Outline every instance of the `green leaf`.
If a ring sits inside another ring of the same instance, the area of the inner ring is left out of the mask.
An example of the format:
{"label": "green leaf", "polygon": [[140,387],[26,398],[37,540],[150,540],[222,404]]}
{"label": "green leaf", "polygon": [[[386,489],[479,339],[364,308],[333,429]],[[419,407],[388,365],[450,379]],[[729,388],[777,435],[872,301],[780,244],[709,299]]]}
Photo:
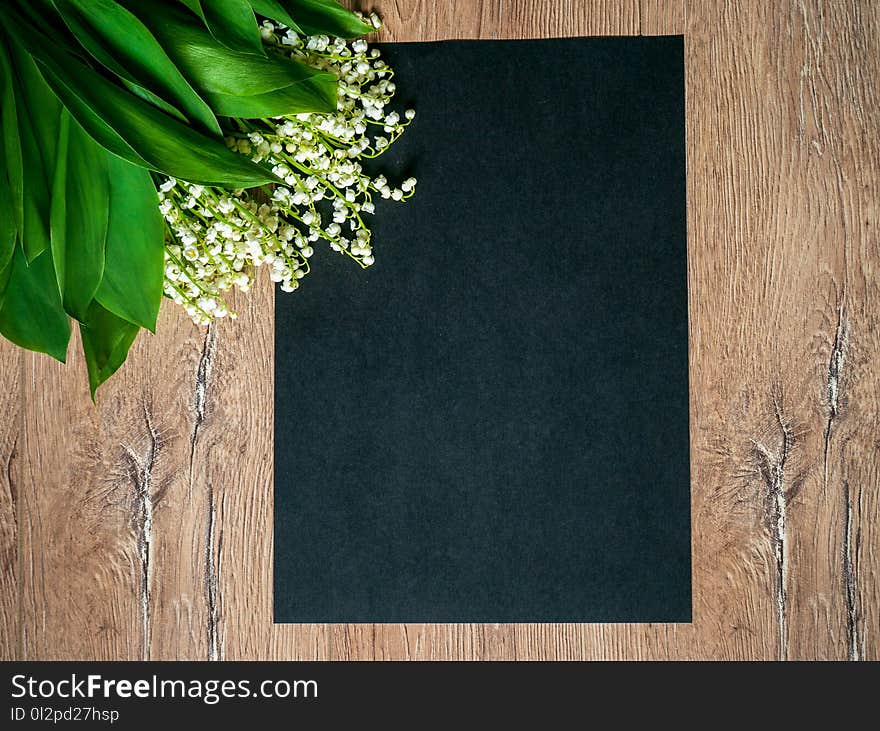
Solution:
{"label": "green leaf", "polygon": [[88,80],[81,80],[66,74],[58,65],[46,65],[47,79],[75,118],[99,144],[128,161],[187,181],[209,185],[246,188],[277,181],[270,172],[228,149],[225,144],[198,132],[145,102],[132,96],[95,74]]}
{"label": "green leaf", "polygon": [[320,80],[316,79],[308,85],[297,84],[263,94],[251,96],[237,96],[221,94],[209,94],[213,108],[221,115],[242,118],[256,118],[260,119],[306,112],[326,112],[337,109],[336,78],[329,76]]}
{"label": "green leaf", "polygon": [[298,25],[294,19],[281,4],[278,0],[250,0],[251,7],[255,13],[283,24],[297,32],[302,32]]}
{"label": "green leaf", "polygon": [[65,73],[61,66],[46,64],[46,78],[75,118],[99,144],[128,161],[178,178],[207,185],[248,188],[276,181],[269,171],[252,163],[243,156],[229,150],[223,143],[202,134],[94,74],[88,79],[78,78]]}
{"label": "green leaf", "polygon": [[56,5],[68,27],[83,47],[99,62],[122,79],[142,87],[183,112],[195,126],[210,134],[221,136],[220,127],[209,106],[198,95],[166,54],[157,40],[137,17],[113,0],[55,0]]}
{"label": "green leaf", "polygon": [[[4,48],[0,45],[0,129],[4,133],[0,137],[0,272],[4,272],[7,268],[12,256],[22,215],[20,208],[21,201],[17,197],[16,193],[21,194],[22,161],[19,148],[17,144],[17,123],[14,98],[9,70],[9,62]],[[5,118],[10,117],[14,120],[12,127],[13,135],[13,158],[7,152]],[[15,193],[9,175],[17,179],[17,190]],[[0,278],[0,293],[5,286],[5,278]],[[0,35],[0,43],[4,40]]]}
{"label": "green leaf", "polygon": [[[2,309],[6,290],[12,267],[12,256],[4,266],[0,267],[0,309]],[[13,254],[14,252],[14,244],[13,246]]]}
{"label": "green leaf", "polygon": [[[7,76],[15,99],[8,116],[4,113],[4,137],[9,156],[12,160],[10,181],[15,198],[21,200],[20,239],[29,262],[49,246],[49,221],[51,188],[54,175],[58,125],[62,105],[44,81],[30,56],[14,42],[7,45],[8,56],[1,61],[8,66],[3,76]],[[21,168],[18,167],[18,154],[21,160]],[[12,120],[12,109],[17,119]],[[17,134],[17,142],[12,138]]]}
{"label": "green leaf", "polygon": [[70,114],[65,112],[61,115],[58,136],[58,145],[61,152],[57,159],[51,195],[50,224],[50,242],[54,268],[59,291],[63,298],[65,275],[66,243],[67,226],[66,197],[68,158],[67,149],[69,145],[70,131]]}
{"label": "green leaf", "polygon": [[258,24],[248,0],[203,0],[201,4],[204,18],[208,28],[213,36],[222,44],[230,49],[241,50],[260,55],[264,53]]}
{"label": "green leaf", "polygon": [[93,400],[98,387],[114,374],[126,359],[129,350],[139,331],[138,327],[116,316],[94,301],[88,311],[86,321],[80,325],[82,343],[87,365],[91,395]]}
{"label": "green leaf", "polygon": [[15,244],[17,235],[12,192],[6,172],[6,166],[4,145],[0,142],[0,272],[6,267],[11,259]]}
{"label": "green leaf", "polygon": [[222,46],[192,17],[177,8],[165,8],[161,16],[143,11],[142,17],[177,66],[218,115],[259,118],[305,112],[331,112],[337,109],[336,78],[334,74],[316,69],[303,63],[276,55],[266,57],[230,50]]}
{"label": "green leaf", "polygon": [[59,150],[66,148],[66,154],[59,154],[52,197],[51,224],[51,246],[56,275],[62,295],[64,309],[79,321],[84,321],[90,304],[101,281],[104,269],[104,249],[107,232],[110,187],[108,159],[111,155],[94,142],[66,112],[62,116]]}
{"label": "green leaf", "polygon": [[[270,171],[253,163],[243,156],[228,149],[223,142],[200,133],[109,81],[89,68],[70,63],[70,57],[55,48],[37,27],[29,26],[22,35],[29,50],[40,62],[44,77],[72,115],[93,139],[115,154],[135,164],[195,183],[236,188],[246,188],[277,181]],[[1,15],[0,19],[5,25],[17,19]]]}
{"label": "green leaf", "polygon": [[0,34],[0,126],[2,124],[4,161],[11,199],[10,203],[13,222],[17,231],[21,229],[23,218],[23,163],[18,128],[17,113],[11,63],[6,51],[4,35]]}
{"label": "green leaf", "polygon": [[[264,54],[261,37],[254,13],[248,0],[177,0],[198,17],[216,40],[222,45],[230,49],[246,51],[260,55]],[[149,10],[153,14],[162,0],[154,0]],[[140,0],[121,0],[130,3],[136,3]],[[129,8],[136,12],[135,7]]]}
{"label": "green leaf", "polygon": [[[259,29],[256,19],[248,1],[234,0],[230,2],[223,0],[178,0],[178,3],[183,5],[198,17],[216,40],[222,45],[228,48],[264,55]],[[155,12],[156,6],[164,0],[155,0],[150,10]],[[132,4],[138,0],[121,0]]]}
{"label": "green leaf", "polygon": [[[48,66],[43,66],[44,76],[61,99],[73,118],[101,145],[113,153],[145,168],[152,168],[151,162],[141,156],[127,140],[113,125],[126,127],[125,120],[115,120],[113,112],[109,110],[110,122],[97,110],[93,109],[88,98],[84,100],[77,95],[75,81],[73,90],[65,84],[64,77],[56,77]],[[136,125],[144,121],[135,119],[128,123]]]}
{"label": "green leaf", "polygon": [[105,308],[121,318],[154,332],[163,292],[164,270],[164,221],[158,207],[158,197],[149,172],[118,158],[110,157],[110,191],[109,222],[106,241],[104,275],[94,298]]}
{"label": "green leaf", "polygon": [[34,259],[29,265],[21,247],[16,246],[11,263],[11,269],[0,313],[0,332],[13,343],[30,350],[45,353],[64,363],[70,334],[70,322],[63,308],[57,284],[50,251],[45,251]]}
{"label": "green leaf", "polygon": [[204,22],[206,22],[203,10],[201,4],[200,0],[177,0],[182,4],[188,8],[200,18]]}
{"label": "green leaf", "polygon": [[180,121],[185,123],[188,121],[183,113],[167,102],[154,94],[147,89],[124,79],[120,79],[121,83],[132,93],[150,103]]}
{"label": "green leaf", "polygon": [[277,0],[295,20],[304,33],[308,35],[315,35],[324,34],[349,39],[375,32],[374,28],[363,21],[351,11],[346,9],[334,0]]}

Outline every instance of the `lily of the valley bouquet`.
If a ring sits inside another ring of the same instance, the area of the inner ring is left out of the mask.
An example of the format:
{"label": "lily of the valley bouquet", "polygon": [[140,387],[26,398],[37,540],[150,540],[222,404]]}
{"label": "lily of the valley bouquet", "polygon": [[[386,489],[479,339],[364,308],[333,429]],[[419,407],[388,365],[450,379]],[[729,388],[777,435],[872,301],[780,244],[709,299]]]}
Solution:
{"label": "lily of the valley bouquet", "polygon": [[414,193],[414,178],[396,185],[365,173],[362,162],[383,153],[414,116],[411,109],[401,114],[387,108],[395,91],[392,71],[361,37],[379,27],[378,17],[352,13],[330,0],[7,0],[0,8],[0,332],[15,344],[65,360],[73,320],[79,327],[92,392],[120,367],[141,327],[153,331],[163,295],[182,306],[197,324],[232,315],[223,295],[233,287],[247,291],[259,266],[287,292],[297,288],[319,241],[365,267],[374,262],[369,222],[376,196],[401,201]]}

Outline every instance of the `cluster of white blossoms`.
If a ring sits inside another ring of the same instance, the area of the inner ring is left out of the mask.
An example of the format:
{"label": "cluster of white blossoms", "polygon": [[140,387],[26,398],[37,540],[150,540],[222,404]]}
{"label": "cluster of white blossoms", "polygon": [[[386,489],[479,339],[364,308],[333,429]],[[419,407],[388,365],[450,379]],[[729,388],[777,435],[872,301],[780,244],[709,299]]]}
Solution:
{"label": "cluster of white blossoms", "polygon": [[[350,42],[325,36],[301,36],[286,28],[264,21],[261,31],[267,47],[320,69],[330,71],[338,77],[338,110],[331,114],[306,114],[262,120],[236,120],[237,131],[227,133],[227,146],[270,167],[282,182],[260,201],[248,190],[228,191],[166,178],[160,185],[159,200],[169,233],[166,249],[165,294],[184,308],[196,323],[206,324],[218,317],[233,316],[222,295],[235,286],[244,292],[251,286],[256,268],[265,266],[284,291],[293,291],[308,271],[314,244],[321,239],[365,268],[374,263],[371,235],[362,215],[374,213],[374,195],[401,202],[414,194],[416,178],[408,178],[395,187],[382,175],[372,177],[364,172],[360,160],[381,155],[400,135],[416,114],[408,109],[403,116],[386,110],[395,92],[393,72],[363,39]],[[367,21],[378,28],[379,20],[373,13]]]}

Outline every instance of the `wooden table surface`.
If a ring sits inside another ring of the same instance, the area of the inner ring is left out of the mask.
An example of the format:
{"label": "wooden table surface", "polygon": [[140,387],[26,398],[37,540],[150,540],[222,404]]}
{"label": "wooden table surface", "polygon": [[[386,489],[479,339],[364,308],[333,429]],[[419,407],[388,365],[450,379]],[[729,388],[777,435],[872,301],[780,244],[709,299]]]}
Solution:
{"label": "wooden table surface", "polygon": [[500,38],[587,35],[685,34],[686,62],[694,623],[687,625],[272,625],[272,524],[273,298],[269,281],[234,301],[240,318],[200,330],[169,302],[162,307],[157,336],[141,335],[126,366],[100,391],[97,408],[89,401],[85,364],[74,341],[67,366],[0,344],[3,384],[0,406],[0,659],[577,659],[581,658],[880,659],[880,337],[878,225],[880,221],[880,3],[870,0],[829,1],[601,0],[384,0],[385,39]]}

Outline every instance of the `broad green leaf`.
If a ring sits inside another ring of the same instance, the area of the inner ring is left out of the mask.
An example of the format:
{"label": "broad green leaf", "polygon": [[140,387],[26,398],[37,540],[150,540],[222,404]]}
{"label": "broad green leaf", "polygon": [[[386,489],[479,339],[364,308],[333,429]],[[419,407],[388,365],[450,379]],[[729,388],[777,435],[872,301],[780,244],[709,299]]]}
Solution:
{"label": "broad green leaf", "polygon": [[297,32],[302,32],[295,20],[281,4],[278,0],[250,0],[251,7],[255,13],[283,24]]}
{"label": "broad green leaf", "polygon": [[158,197],[149,173],[144,169],[110,156],[110,203],[103,278],[94,298],[105,308],[121,318],[154,332],[163,292],[164,268],[164,221],[158,207]]}
{"label": "broad green leaf", "polygon": [[[233,51],[222,46],[191,16],[177,8],[167,8],[160,20],[145,12],[143,18],[174,62],[214,111],[223,116],[264,117],[303,112],[330,112],[336,109],[336,77],[332,73],[319,70],[300,62],[275,55],[267,57]],[[259,97],[280,90],[285,90],[282,95]],[[249,97],[238,105],[231,97]]]}
{"label": "broad green leaf", "polygon": [[155,106],[166,113],[182,122],[187,123],[185,115],[176,108],[151,92],[147,89],[124,79],[120,79],[121,82],[129,91]]}
{"label": "broad green leaf", "polygon": [[[70,63],[70,57],[55,48],[39,29],[32,26],[22,36],[29,50],[40,62],[44,77],[72,115],[93,139],[115,154],[135,164],[193,182],[235,188],[246,188],[277,181],[270,171],[229,150],[222,141],[207,136],[191,128],[109,81],[91,69]],[[12,21],[0,14],[0,21],[6,24]]]}
{"label": "broad green leaf", "polygon": [[51,197],[50,218],[50,241],[56,280],[63,299],[65,272],[67,221],[66,198],[68,159],[67,151],[69,146],[70,132],[70,115],[65,111],[60,118],[58,138],[58,146],[61,152],[56,161]]}
{"label": "broad green leaf", "polygon": [[169,12],[160,23],[156,21],[147,21],[169,55],[196,88],[203,91],[233,95],[254,95],[269,92],[307,80],[316,75],[329,75],[303,63],[277,56],[265,57],[232,51],[217,43],[215,39],[195,22],[181,12]]}
{"label": "broad green leaf", "polygon": [[243,156],[231,151],[221,142],[200,133],[91,72],[88,79],[67,74],[60,66],[48,63],[45,67],[46,78],[75,118],[99,144],[128,161],[178,178],[207,185],[248,188],[276,180],[269,171],[250,162]]}
{"label": "broad green leaf", "polygon": [[50,251],[45,251],[28,264],[21,247],[16,246],[11,263],[11,269],[0,313],[0,332],[13,343],[30,350],[46,353],[64,363],[70,334],[70,325],[68,317],[63,308],[57,284]]}
{"label": "broad green leaf", "polygon": [[337,87],[335,77],[329,76],[323,78],[315,77],[310,85],[297,84],[263,94],[251,96],[236,96],[212,93],[208,96],[215,111],[220,115],[241,118],[264,118],[309,112],[325,113],[336,109],[337,101]]}
{"label": "broad green leaf", "polygon": [[[0,169],[0,269],[4,268],[10,260],[15,246],[17,231],[12,211],[12,197],[5,169]],[[2,146],[0,146],[0,167],[4,165],[2,158]]]}
{"label": "broad green leaf", "polygon": [[[13,261],[11,256],[4,266],[0,267],[0,310],[2,310],[5,294],[11,271]],[[13,252],[14,254],[15,244],[13,244]]]}
{"label": "broad green leaf", "polygon": [[0,271],[5,268],[11,259],[17,236],[17,229],[13,207],[13,197],[6,171],[6,166],[4,145],[0,142]]}
{"label": "broad green leaf", "polygon": [[93,401],[98,387],[117,371],[125,360],[129,350],[139,331],[138,327],[116,316],[94,301],[88,311],[86,321],[80,324],[80,328],[83,350],[86,360],[91,394]]}
{"label": "broad green leaf", "polygon": [[[96,75],[88,83],[82,84],[73,79],[59,76],[59,66],[47,67],[47,77],[72,114],[99,143],[130,162],[182,179],[207,185],[248,188],[276,181],[267,169],[259,167],[240,155],[229,150],[224,143],[205,136],[139,99],[135,98]],[[72,82],[76,90],[67,85]]]}
{"label": "broad green leaf", "polygon": [[[226,47],[262,55],[264,53],[256,18],[248,0],[178,0],[178,3],[184,5],[198,17],[216,40]],[[153,13],[161,2],[167,4],[167,0],[153,0],[148,12]],[[139,0],[121,0],[125,3],[135,3]]]}
{"label": "broad green leaf", "polygon": [[16,230],[20,230],[23,219],[23,162],[18,129],[17,112],[11,62],[6,50],[7,38],[0,32],[0,126],[2,124],[4,161],[11,198],[11,210]]}
{"label": "broad green leaf", "polygon": [[219,136],[221,132],[217,120],[209,107],[192,88],[144,24],[132,13],[113,0],[55,0],[56,5],[68,27],[80,43],[96,60],[122,79],[149,91],[175,108],[181,110],[194,125],[207,133]]}
{"label": "broad green leaf", "polygon": [[20,38],[22,32],[26,27],[35,26],[41,30],[42,34],[52,39],[54,45],[85,59],[86,55],[66,26],[56,8],[53,0],[14,0],[4,2],[4,11],[8,11],[10,19],[14,21],[10,34],[11,38]]}
{"label": "broad green leaf", "polygon": [[[54,171],[61,104],[41,76],[30,56],[13,41],[8,46],[9,73],[15,100],[16,126],[22,163],[20,183],[21,187],[22,215],[20,226],[20,239],[28,259],[32,260],[49,246],[49,220],[51,188]],[[11,121],[6,132],[7,146],[9,150],[9,138],[14,132]],[[18,170],[14,169],[10,182],[18,185]]]}
{"label": "broad green leaf", "polygon": [[[18,226],[21,216],[10,180],[9,171],[20,180],[22,174],[20,152],[17,146],[15,150],[18,154],[15,171],[10,171],[9,158],[6,153],[5,134],[0,139],[0,272],[5,270],[11,259],[18,232]],[[8,75],[8,67],[5,61],[5,51],[0,47],[0,129],[6,130],[2,118],[9,115],[15,116],[15,107]],[[0,292],[5,284],[5,280],[0,280]],[[4,39],[0,35],[0,43]],[[8,96],[7,87],[10,87]]]}
{"label": "broad green leaf", "polygon": [[212,35],[222,44],[231,49],[240,50],[260,55],[264,54],[259,28],[248,0],[202,0],[201,5],[205,21]]}
{"label": "broad green leaf", "polygon": [[200,0],[177,0],[182,4],[188,8],[194,13],[204,22],[206,23]]}
{"label": "broad green leaf", "polygon": [[[216,40],[227,48],[246,51],[263,55],[262,43],[256,18],[247,0],[178,0],[178,3],[183,5],[198,17]],[[155,0],[149,11],[155,11],[156,7],[162,0]],[[136,2],[136,0],[122,0],[129,3]],[[136,12],[135,7],[130,8]]]}
{"label": "broad green leaf", "polygon": [[278,0],[295,20],[304,33],[311,35],[324,34],[349,39],[374,32],[374,28],[360,19],[357,15],[343,7],[334,0]]}
{"label": "broad green leaf", "polygon": [[108,161],[110,154],[94,142],[66,112],[62,115],[59,150],[67,150],[59,154],[52,194],[51,227],[51,246],[56,275],[62,295],[64,309],[77,320],[84,321],[90,304],[101,281],[104,269],[104,249],[107,232],[110,186]]}
{"label": "broad green leaf", "polygon": [[45,77],[61,99],[73,118],[85,129],[95,141],[113,153],[145,168],[151,168],[151,162],[140,155],[121,133],[116,130],[108,121],[89,105],[89,101],[84,101],[45,65],[42,70]]}

